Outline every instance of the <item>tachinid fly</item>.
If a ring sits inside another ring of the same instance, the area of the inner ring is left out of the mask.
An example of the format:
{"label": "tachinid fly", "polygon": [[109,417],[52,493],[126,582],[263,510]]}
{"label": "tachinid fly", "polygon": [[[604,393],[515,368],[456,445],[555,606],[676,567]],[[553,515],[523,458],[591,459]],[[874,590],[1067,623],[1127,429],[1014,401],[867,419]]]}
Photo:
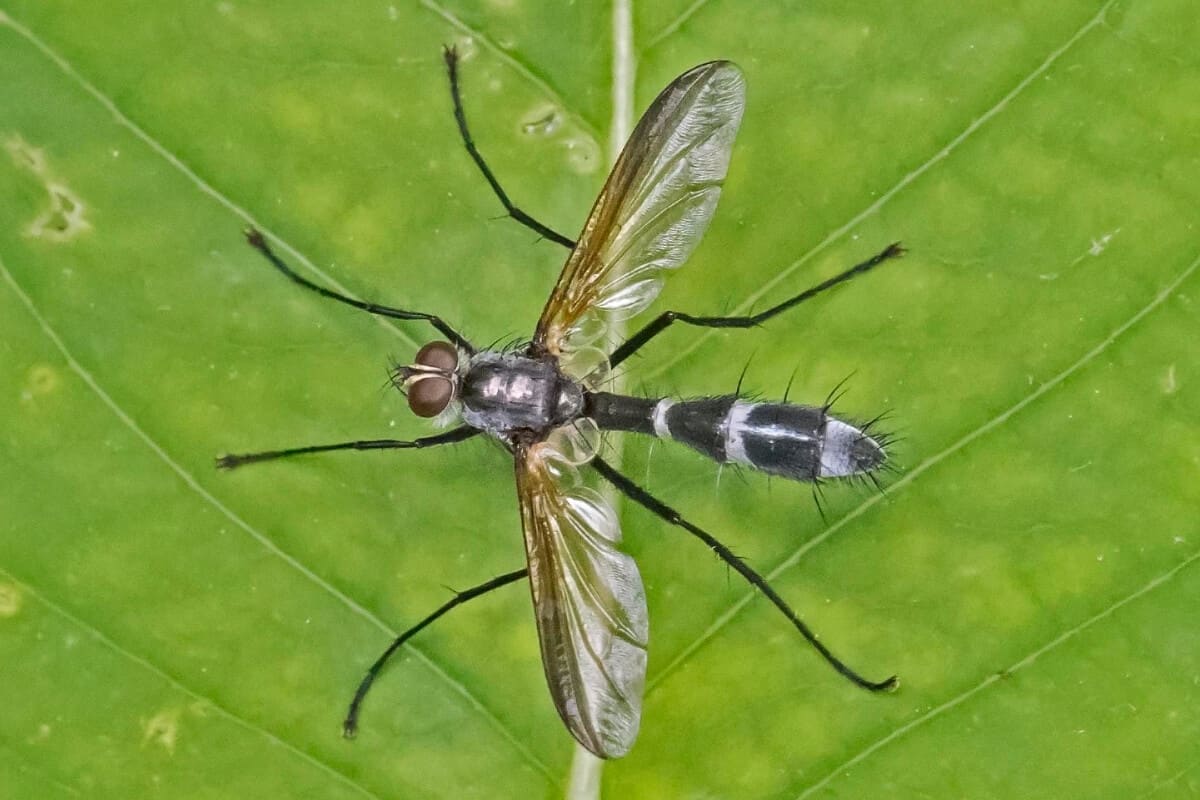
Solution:
{"label": "tachinid fly", "polygon": [[283,263],[256,229],[247,232],[248,241],[289,279],[322,295],[375,314],[430,323],[444,338],[422,347],[412,364],[395,368],[391,378],[416,415],[459,423],[448,431],[412,441],[368,440],[221,457],[221,468],[295,455],[345,449],[428,448],[485,434],[500,441],[513,455],[528,565],[460,593],[394,642],[362,679],[345,720],[345,735],[354,735],[362,699],[390,655],[411,636],[454,607],[508,583],[529,577],[544,667],[554,704],[570,732],[586,749],[603,758],[622,757],[634,743],[640,722],[648,643],[646,602],[638,567],[619,547],[620,527],[611,505],[596,491],[581,485],[579,469],[587,465],[634,502],[695,536],[772,601],[800,633],[842,676],[875,692],[894,688],[896,679],[869,682],[836,658],[760,575],[718,541],[615,469],[597,454],[603,430],[622,430],[678,441],[720,463],[741,464],[776,476],[811,482],[856,476],[870,477],[886,463],[885,440],[863,426],[831,416],[828,407],[751,401],[734,395],[689,400],[632,397],[604,391],[608,373],[676,322],[699,327],[747,328],[756,325],[903,252],[895,243],[874,257],[757,315],[713,318],[666,310],[618,346],[609,339],[613,324],[643,311],[660,292],[666,271],[680,267],[696,247],[715,210],[744,106],[744,82],[740,69],[726,60],[701,64],[673,80],[646,111],[618,159],[576,242],[554,231],[512,204],[481,156],[470,135],[460,97],[456,52],[445,50],[456,121],[466,149],[513,218],[571,251],[528,345],[517,351],[480,350],[437,315],[361,302],[312,283]]}

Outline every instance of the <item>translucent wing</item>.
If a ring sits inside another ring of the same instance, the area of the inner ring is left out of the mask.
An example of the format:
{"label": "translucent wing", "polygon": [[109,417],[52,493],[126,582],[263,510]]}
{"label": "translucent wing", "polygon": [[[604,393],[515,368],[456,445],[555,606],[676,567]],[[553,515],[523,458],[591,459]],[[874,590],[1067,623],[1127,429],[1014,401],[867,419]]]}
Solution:
{"label": "translucent wing", "polygon": [[744,80],[737,65],[719,60],[699,66],[676,78],[658,97],[642,117],[616,163],[594,207],[539,320],[533,343],[551,354],[561,355],[601,341],[610,322],[630,317],[645,308],[660,293],[664,270],[681,267],[698,243],[715,209],[744,106]]}
{"label": "translucent wing", "polygon": [[643,586],[635,561],[617,548],[620,538],[619,523],[612,508],[598,492],[579,485],[578,472],[551,440],[516,449],[516,474],[532,592],[545,674],[558,712],[576,740],[602,759],[622,756],[630,749],[638,732],[646,667],[648,626]]}

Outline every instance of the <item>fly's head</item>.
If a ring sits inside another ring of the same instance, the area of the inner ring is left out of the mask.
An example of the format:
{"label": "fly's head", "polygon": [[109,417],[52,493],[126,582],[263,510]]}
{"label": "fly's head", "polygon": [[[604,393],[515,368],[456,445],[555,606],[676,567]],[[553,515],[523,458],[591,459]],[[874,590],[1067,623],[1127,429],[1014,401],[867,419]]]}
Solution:
{"label": "fly's head", "polygon": [[413,413],[422,418],[433,418],[455,410],[460,384],[460,363],[464,361],[455,346],[443,341],[434,341],[423,346],[417,353],[413,364],[394,367],[391,376],[392,384],[404,394]]}

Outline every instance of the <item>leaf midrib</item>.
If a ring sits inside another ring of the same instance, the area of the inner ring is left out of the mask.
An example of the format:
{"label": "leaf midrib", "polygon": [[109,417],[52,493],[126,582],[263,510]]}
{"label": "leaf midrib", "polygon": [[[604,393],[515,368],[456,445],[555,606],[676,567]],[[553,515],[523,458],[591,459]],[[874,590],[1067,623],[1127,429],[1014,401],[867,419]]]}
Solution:
{"label": "leaf midrib", "polygon": [[[915,170],[907,175],[874,203],[843,226],[827,235],[818,245],[803,255],[754,293],[738,309],[743,309],[748,307],[822,251],[846,234],[851,229],[876,212],[887,202],[923,174],[946,158],[951,152],[989,120],[997,115],[1013,99],[1040,75],[1044,73],[1068,49],[1097,25],[1102,23],[1106,13],[1115,0],[1108,0],[1096,15],[1069,39],[1064,45],[1054,52],[1029,76],[1024,79],[998,103],[993,106],[946,146]],[[872,498],[848,514],[815,539],[794,553],[771,572],[772,577],[788,568],[812,547],[826,540],[850,520],[862,514],[876,499]],[[147,136],[145,141],[162,156],[189,175],[204,190],[235,213],[250,221],[248,214],[235,205],[230,205],[228,199],[193,174],[171,154]],[[907,475],[904,479],[912,479],[941,460],[965,446],[999,422],[993,420],[968,434],[946,450],[924,462]],[[714,633],[742,608],[752,595],[747,595],[731,604],[725,615],[719,618],[715,629],[709,629]],[[1048,384],[1043,385],[1004,414],[1015,413],[1041,395]],[[691,350],[687,350],[674,359],[661,365],[653,374],[658,374],[670,368]],[[104,98],[81,77],[71,71],[72,76],[104,103]],[[669,674],[668,670],[675,666],[674,662],[652,681],[647,694]],[[319,270],[300,254],[288,247],[289,251],[316,273],[321,274]],[[438,7],[428,0],[422,0],[422,5],[434,11]],[[698,640],[683,651],[686,656],[693,652]],[[1183,280],[1195,267],[1194,263],[1176,282]],[[1153,302],[1131,321],[1154,306]],[[703,6],[707,0],[700,0],[694,7]],[[52,60],[59,61],[50,51],[46,51]],[[129,122],[129,126],[136,132],[141,130]],[[532,78],[532,73],[522,75],[528,79]],[[710,636],[707,630],[700,639]],[[539,84],[539,88],[548,89],[544,84]],[[16,26],[13,21],[8,20],[8,24]],[[1060,377],[1066,377],[1067,373],[1060,373]],[[555,95],[555,100],[565,107]],[[36,45],[38,40],[30,38]],[[328,276],[322,276],[334,283]],[[1074,366],[1068,369],[1068,373],[1073,370]],[[650,47],[658,42],[652,41]],[[120,113],[113,107],[114,113]]]}

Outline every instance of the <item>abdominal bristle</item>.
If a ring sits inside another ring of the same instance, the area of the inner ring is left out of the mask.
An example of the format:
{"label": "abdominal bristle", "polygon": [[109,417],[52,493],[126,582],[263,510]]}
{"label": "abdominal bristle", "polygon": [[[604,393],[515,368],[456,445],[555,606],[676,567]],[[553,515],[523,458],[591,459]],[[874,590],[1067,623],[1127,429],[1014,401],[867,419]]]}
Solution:
{"label": "abdominal bristle", "polygon": [[868,440],[874,443],[881,452],[882,458],[870,468],[846,476],[851,483],[874,489],[881,494],[885,494],[885,479],[900,474],[900,468],[892,453],[895,444],[902,439],[893,432],[879,429],[879,424],[891,416],[891,411],[886,411],[870,420],[857,426],[860,432],[860,441]]}

